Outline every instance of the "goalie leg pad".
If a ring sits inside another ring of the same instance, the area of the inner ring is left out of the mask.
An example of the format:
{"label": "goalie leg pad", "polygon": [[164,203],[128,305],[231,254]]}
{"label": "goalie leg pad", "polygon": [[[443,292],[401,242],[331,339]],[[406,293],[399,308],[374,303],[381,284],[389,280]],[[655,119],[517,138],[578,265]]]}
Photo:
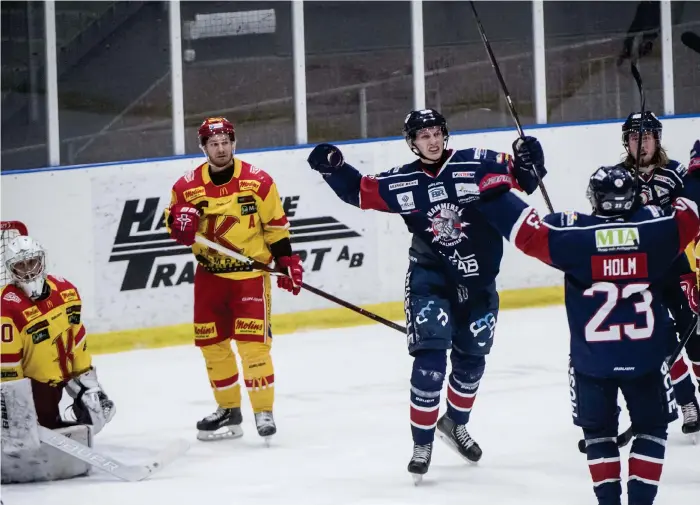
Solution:
{"label": "goalie leg pad", "polygon": [[34,451],[39,449],[40,445],[39,437],[37,428],[38,424],[38,419],[34,401],[31,380],[27,378],[19,380],[2,382],[0,389],[2,413],[2,421],[1,436],[3,460],[3,471],[5,455],[14,456],[26,451]]}
{"label": "goalie leg pad", "polygon": [[[2,453],[1,470],[2,484],[21,483],[67,479],[87,475],[91,469],[89,464],[47,445],[41,444],[38,448],[21,452],[12,456]],[[89,447],[92,447],[92,432],[90,426],[80,425],[75,425],[55,430],[67,437]]]}

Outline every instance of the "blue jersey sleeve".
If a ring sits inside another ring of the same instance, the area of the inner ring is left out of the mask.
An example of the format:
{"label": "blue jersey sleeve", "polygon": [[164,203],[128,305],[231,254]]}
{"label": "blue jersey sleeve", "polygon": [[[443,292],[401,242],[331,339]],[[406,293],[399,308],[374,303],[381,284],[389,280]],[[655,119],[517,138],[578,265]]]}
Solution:
{"label": "blue jersey sleeve", "polygon": [[387,212],[397,212],[398,210],[392,209],[382,195],[379,178],[386,174],[380,174],[376,176],[370,175],[363,175],[356,169],[348,163],[344,163],[343,165],[331,173],[324,175],[324,180],[343,201],[359,208],[367,210],[369,209]]}

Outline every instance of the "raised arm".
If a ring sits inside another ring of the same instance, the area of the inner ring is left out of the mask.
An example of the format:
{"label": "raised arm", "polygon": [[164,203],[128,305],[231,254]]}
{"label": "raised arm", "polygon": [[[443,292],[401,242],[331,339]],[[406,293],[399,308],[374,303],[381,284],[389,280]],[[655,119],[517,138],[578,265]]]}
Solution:
{"label": "raised arm", "polygon": [[380,183],[378,178],[374,176],[363,176],[360,172],[345,161],[339,148],[330,144],[319,144],[313,149],[307,160],[311,168],[321,174],[325,181],[342,200],[361,209],[370,209],[388,212],[398,212],[398,210],[392,209],[380,194]]}

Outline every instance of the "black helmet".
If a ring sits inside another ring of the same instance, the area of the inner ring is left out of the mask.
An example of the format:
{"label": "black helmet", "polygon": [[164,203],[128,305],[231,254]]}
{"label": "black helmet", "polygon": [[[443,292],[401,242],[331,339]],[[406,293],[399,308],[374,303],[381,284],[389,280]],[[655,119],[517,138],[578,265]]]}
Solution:
{"label": "black helmet", "polygon": [[404,122],[403,133],[406,141],[414,154],[422,157],[420,151],[415,147],[414,143],[417,132],[425,128],[439,126],[444,136],[444,147],[446,148],[449,135],[446,120],[443,115],[433,109],[424,109],[422,110],[413,110],[407,115]]}
{"label": "black helmet", "polygon": [[446,139],[449,135],[445,118],[440,113],[433,109],[413,110],[406,117],[404,122],[403,133],[407,140],[414,140],[418,131],[422,129],[436,126],[440,126]]}
{"label": "black helmet", "polygon": [[587,196],[592,206],[594,214],[609,217],[618,216],[631,210],[634,204],[636,196],[636,186],[634,178],[629,171],[619,166],[599,167],[591,176],[587,190]]}
{"label": "black helmet", "polygon": [[622,126],[622,138],[623,144],[628,150],[629,138],[630,133],[639,132],[641,124],[642,132],[651,131],[653,133],[658,145],[661,140],[662,128],[662,124],[652,111],[645,111],[643,121],[640,113],[634,113],[630,114]]}

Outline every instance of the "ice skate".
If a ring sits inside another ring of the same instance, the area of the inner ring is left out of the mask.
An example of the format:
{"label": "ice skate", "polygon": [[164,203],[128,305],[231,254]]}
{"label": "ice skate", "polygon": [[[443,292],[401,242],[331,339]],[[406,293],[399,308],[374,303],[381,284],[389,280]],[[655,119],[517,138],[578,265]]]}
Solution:
{"label": "ice skate", "polygon": [[256,427],[259,435],[264,438],[266,445],[270,445],[270,437],[276,433],[276,427],[272,412],[270,411],[264,411],[255,414]]}
{"label": "ice skate", "polygon": [[697,444],[700,433],[700,414],[697,400],[694,399],[692,402],[680,406],[683,417],[682,433],[690,436],[693,444]]}
{"label": "ice skate", "polygon": [[216,411],[203,419],[197,423],[197,427],[198,431],[197,438],[202,441],[212,441],[224,439],[232,439],[241,437],[244,434],[241,426],[242,421],[242,417],[240,408],[225,408],[219,407]]}
{"label": "ice skate", "polygon": [[439,437],[451,448],[457,452],[462,457],[469,462],[474,463],[478,462],[482,456],[482,451],[479,446],[469,434],[466,428],[466,424],[462,425],[457,425],[445,414],[438,420],[437,427]]}
{"label": "ice skate", "polygon": [[432,443],[424,445],[414,445],[413,455],[408,465],[408,470],[412,475],[415,485],[418,485],[422,480],[423,475],[428,471],[431,460],[432,447]]}

